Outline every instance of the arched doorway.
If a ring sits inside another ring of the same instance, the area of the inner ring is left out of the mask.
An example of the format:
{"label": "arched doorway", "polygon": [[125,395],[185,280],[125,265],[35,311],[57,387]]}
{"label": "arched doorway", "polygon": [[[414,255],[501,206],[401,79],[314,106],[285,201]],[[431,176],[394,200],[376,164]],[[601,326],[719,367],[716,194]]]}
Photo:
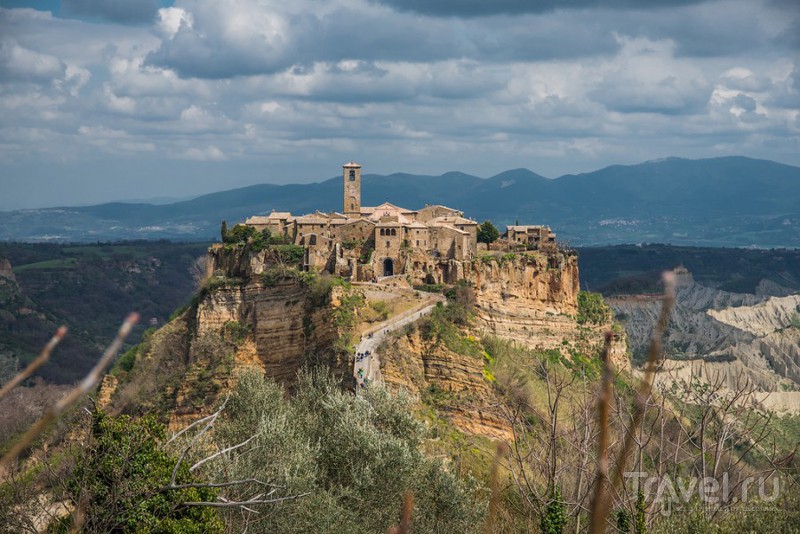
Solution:
{"label": "arched doorway", "polygon": [[393,271],[393,260],[390,258],[386,258],[383,263],[383,276],[393,276],[394,272]]}

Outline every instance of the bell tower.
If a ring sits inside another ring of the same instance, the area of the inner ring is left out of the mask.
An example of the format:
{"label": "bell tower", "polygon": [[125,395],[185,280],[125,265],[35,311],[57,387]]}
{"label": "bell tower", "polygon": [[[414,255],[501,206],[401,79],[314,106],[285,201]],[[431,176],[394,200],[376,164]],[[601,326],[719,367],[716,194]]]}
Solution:
{"label": "bell tower", "polygon": [[343,178],[344,182],[343,195],[343,213],[349,217],[359,218],[361,211],[361,165],[351,161],[343,166]]}

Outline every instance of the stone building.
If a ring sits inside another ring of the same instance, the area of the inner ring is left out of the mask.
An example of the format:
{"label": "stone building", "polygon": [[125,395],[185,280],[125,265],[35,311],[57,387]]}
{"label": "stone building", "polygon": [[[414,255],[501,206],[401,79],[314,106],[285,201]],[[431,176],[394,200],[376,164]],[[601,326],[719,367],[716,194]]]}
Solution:
{"label": "stone building", "polygon": [[507,241],[510,247],[523,245],[527,248],[532,249],[541,249],[549,247],[554,247],[556,243],[556,236],[551,230],[549,226],[533,225],[515,225],[507,227],[507,232],[501,237]]}
{"label": "stone building", "polygon": [[[375,207],[361,206],[361,165],[350,161],[343,166],[343,197],[342,212],[323,213],[319,212],[295,217],[291,213],[274,211],[268,215],[250,217],[244,222],[259,230],[268,229],[274,235],[280,235],[305,249],[303,268],[311,271],[332,273],[356,280],[373,280],[384,277],[401,275],[409,277],[412,283],[452,282],[458,279],[461,262],[472,259],[477,253],[477,222],[464,216],[463,212],[442,205],[428,205],[418,210],[406,209],[387,202]],[[508,229],[509,243],[529,243],[556,239],[548,227],[515,226]]]}

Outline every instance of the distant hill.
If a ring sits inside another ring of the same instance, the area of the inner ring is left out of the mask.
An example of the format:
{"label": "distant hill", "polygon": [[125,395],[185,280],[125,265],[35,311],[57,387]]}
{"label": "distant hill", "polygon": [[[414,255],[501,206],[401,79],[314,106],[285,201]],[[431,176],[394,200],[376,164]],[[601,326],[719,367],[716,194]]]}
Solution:
{"label": "distant hill", "polygon": [[[561,239],[579,245],[649,242],[713,246],[800,247],[800,168],[741,156],[698,160],[671,158],[627,166],[616,165],[588,173],[548,179],[526,169],[510,170],[485,179],[454,171],[437,176],[401,174],[363,176],[362,204],[375,205],[387,200],[404,207],[418,208],[428,204],[443,204],[463,210],[466,215],[479,220],[490,219],[500,226],[514,223],[549,224]],[[0,241],[98,241],[128,239],[159,239],[204,240],[216,238],[221,219],[231,224],[252,215],[269,213],[273,209],[301,213],[341,209],[341,177],[336,177],[318,183],[283,185],[258,185],[201,196],[190,200],[160,205],[141,203],[111,203],[85,207],[24,210],[0,213]]]}

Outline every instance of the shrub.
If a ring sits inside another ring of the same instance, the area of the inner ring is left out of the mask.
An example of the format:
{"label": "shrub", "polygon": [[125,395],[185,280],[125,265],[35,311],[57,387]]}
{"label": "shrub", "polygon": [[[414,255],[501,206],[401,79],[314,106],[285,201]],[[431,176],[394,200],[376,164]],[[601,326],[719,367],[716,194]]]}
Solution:
{"label": "shrub", "polygon": [[269,249],[273,252],[277,260],[290,265],[297,265],[301,263],[304,257],[305,250],[302,246],[291,244],[282,244],[278,245],[270,245]]}
{"label": "shrub", "polygon": [[[338,381],[325,371],[299,373],[294,396],[287,398],[281,387],[252,370],[239,376],[236,387],[218,424],[219,450],[256,436],[245,453],[227,455],[214,464],[214,468],[230,477],[267,480],[278,488],[279,495],[307,495],[298,499],[285,501],[276,512],[258,515],[258,521],[250,523],[248,531],[257,533],[332,532],[366,533],[384,532],[397,521],[403,493],[412,490],[415,499],[412,519],[414,532],[464,533],[479,531],[484,504],[472,496],[470,488],[447,470],[440,461],[426,458],[420,449],[427,430],[413,415],[414,399],[404,394],[392,395],[380,386],[367,389],[359,397],[342,390]],[[226,518],[231,531],[242,531],[248,518],[232,511]],[[251,495],[256,488],[242,488],[242,496]]]}
{"label": "shrub", "polygon": [[611,317],[611,311],[600,293],[594,293],[586,291],[580,291],[577,300],[578,309],[577,320],[579,324],[594,324],[599,325],[607,323]]}
{"label": "shrub", "polygon": [[477,241],[483,243],[491,243],[495,241],[499,238],[499,232],[492,222],[486,219],[479,227],[477,231]]}
{"label": "shrub", "polygon": [[[222,523],[211,508],[181,506],[187,502],[209,502],[215,499],[216,491],[209,488],[189,488],[177,490],[167,490],[177,460],[161,448],[166,429],[151,415],[135,419],[128,416],[111,417],[98,410],[93,414],[90,441],[81,451],[74,469],[65,486],[65,498],[75,506],[84,508],[85,521],[82,532],[133,532],[190,533],[223,532]],[[175,484],[188,484],[200,482],[189,472],[189,466],[182,462]],[[67,517],[54,526],[55,532],[68,532],[73,518]]]}
{"label": "shrub", "polygon": [[540,523],[541,532],[544,534],[561,534],[565,528],[567,520],[566,509],[566,505],[561,496],[560,490],[556,488],[551,492],[549,500],[541,516]]}

